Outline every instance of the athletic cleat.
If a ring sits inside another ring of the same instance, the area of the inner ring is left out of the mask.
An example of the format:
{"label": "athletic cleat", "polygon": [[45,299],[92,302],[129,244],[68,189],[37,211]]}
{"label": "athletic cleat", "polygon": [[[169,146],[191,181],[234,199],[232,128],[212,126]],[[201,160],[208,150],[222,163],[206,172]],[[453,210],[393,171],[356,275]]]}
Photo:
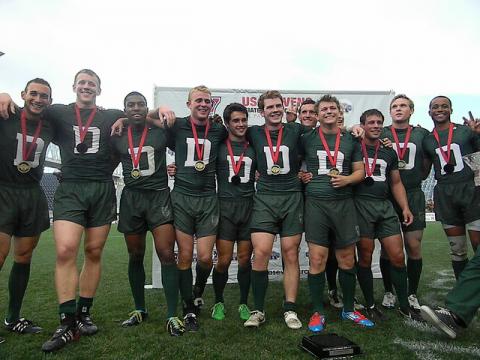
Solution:
{"label": "athletic cleat", "polygon": [[51,339],[45,342],[42,346],[42,351],[47,352],[53,352],[61,349],[68,343],[79,340],[80,334],[79,329],[75,326],[71,326],[63,324],[58,326]]}
{"label": "athletic cleat", "polygon": [[11,323],[8,323],[6,319],[4,321],[4,325],[7,330],[15,333],[22,334],[33,334],[40,333],[43,329],[40,327],[36,325],[31,321],[24,318],[21,318],[16,321]]}
{"label": "athletic cleat", "polygon": [[359,302],[355,297],[354,299],[354,309],[358,311],[366,309],[365,308],[365,306]]}
{"label": "athletic cleat", "polygon": [[265,322],[265,313],[262,312],[257,310],[255,310],[250,313],[250,317],[249,318],[244,324],[245,327],[255,327],[257,328]]}
{"label": "athletic cleat", "polygon": [[370,319],[375,323],[387,320],[387,317],[374,305],[371,307],[366,307],[364,311],[365,311],[366,315]]}
{"label": "athletic cleat", "polygon": [[309,330],[313,332],[320,332],[324,330],[325,326],[325,316],[324,316],[317,312],[315,312],[311,317],[309,321],[308,326]]}
{"label": "athletic cleat", "polygon": [[194,332],[198,331],[199,329],[199,324],[196,315],[193,313],[187,313],[184,318],[184,322],[183,320],[185,331]]}
{"label": "athletic cleat", "polygon": [[374,327],[374,323],[368,319],[358,311],[348,312],[344,312],[342,309],[341,318],[344,320],[348,320],[352,321],[356,324],[357,324],[366,328],[372,328]]}
{"label": "athletic cleat", "polygon": [[77,317],[76,324],[79,331],[82,336],[90,336],[95,334],[98,332],[98,328],[93,322],[90,316],[90,314],[86,313],[82,313],[84,314],[77,314]]}
{"label": "athletic cleat", "polygon": [[422,318],[430,324],[440,330],[454,340],[456,338],[458,333],[462,329],[460,325],[458,325],[453,316],[451,312],[447,309],[439,307],[433,309],[424,305],[420,307],[420,309]]}
{"label": "athletic cleat", "polygon": [[250,311],[247,305],[245,304],[240,304],[238,310],[240,317],[240,319],[245,321],[249,319],[250,315]]}
{"label": "athletic cleat", "polygon": [[396,298],[394,294],[390,292],[386,292],[384,295],[383,301],[382,302],[382,306],[389,309],[393,309],[395,308]]}
{"label": "athletic cleat", "polygon": [[126,320],[122,322],[121,326],[124,327],[128,327],[135,326],[140,324],[145,320],[147,319],[148,315],[145,311],[135,310],[129,313],[130,317]]}
{"label": "athletic cleat", "polygon": [[400,307],[398,310],[398,311],[400,315],[406,319],[409,319],[414,321],[423,323],[425,322],[421,315],[420,311],[409,308],[408,311],[408,312],[403,311]]}
{"label": "athletic cleat", "polygon": [[167,327],[167,332],[172,336],[181,336],[185,332],[185,328],[183,322],[177,317],[171,317],[167,320],[166,329]]}
{"label": "athletic cleat", "polygon": [[420,305],[417,298],[418,297],[414,294],[412,294],[408,296],[409,305],[412,310],[420,311]]}
{"label": "athletic cleat", "polygon": [[328,293],[329,301],[332,306],[338,309],[344,308],[343,307],[343,303],[340,296],[338,294],[337,290],[330,290]]}
{"label": "athletic cleat", "polygon": [[297,313],[294,311],[286,311],[285,313],[284,311],[284,316],[285,324],[286,324],[288,328],[296,330],[296,329],[300,329],[302,326],[302,324],[298,317]]}
{"label": "athletic cleat", "polygon": [[219,302],[220,303],[217,303],[213,306],[211,316],[213,319],[218,320],[220,321],[225,319],[225,308],[223,303]]}

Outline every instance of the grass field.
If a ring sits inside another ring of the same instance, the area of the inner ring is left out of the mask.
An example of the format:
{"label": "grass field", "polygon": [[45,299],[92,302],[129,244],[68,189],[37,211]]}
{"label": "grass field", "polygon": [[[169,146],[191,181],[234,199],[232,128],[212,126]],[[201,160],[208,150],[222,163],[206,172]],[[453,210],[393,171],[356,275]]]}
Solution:
{"label": "grass field", "polygon": [[[119,326],[133,306],[127,276],[128,257],[122,236],[113,229],[104,251],[102,279],[92,311],[94,318],[100,329],[95,337],[86,337],[49,357],[57,359],[295,359],[308,359],[312,357],[298,349],[302,336],[307,334],[306,323],[310,314],[309,296],[306,281],[302,280],[298,300],[300,317],[304,323],[304,329],[296,331],[290,330],[284,325],[281,306],[283,291],[280,283],[270,283],[267,296],[267,323],[258,330],[245,329],[237,314],[238,288],[234,285],[227,285],[226,296],[227,320],[220,322],[211,319],[208,310],[204,310],[200,316],[201,330],[196,333],[188,333],[179,338],[170,337],[165,330],[165,301],[161,290],[146,290],[146,300],[150,316],[148,321],[137,327],[125,329]],[[480,326],[477,319],[461,338],[453,341],[447,339],[434,329],[403,320],[393,311],[385,311],[390,319],[371,330],[360,329],[339,320],[338,311],[327,307],[327,332],[334,332],[347,337],[360,345],[365,354],[364,359],[465,359],[480,358],[480,349],[477,345],[480,334]],[[6,342],[0,345],[0,359],[37,359],[42,357],[41,344],[48,339],[58,323],[56,296],[54,286],[54,248],[51,232],[45,232],[34,256],[29,286],[24,303],[22,315],[33,320],[44,328],[44,332],[36,335],[15,335],[0,329],[0,335],[6,338]],[[426,230],[423,243],[424,269],[419,292],[420,303],[440,305],[449,289],[454,285],[454,279],[450,264],[449,246],[438,223],[432,223]],[[8,274],[12,261],[10,256],[0,274],[0,315],[6,312]],[[151,281],[151,241],[146,255],[147,283]],[[210,284],[206,290],[206,307],[213,305],[213,291]],[[375,280],[376,298],[379,303],[383,294],[381,280]]]}

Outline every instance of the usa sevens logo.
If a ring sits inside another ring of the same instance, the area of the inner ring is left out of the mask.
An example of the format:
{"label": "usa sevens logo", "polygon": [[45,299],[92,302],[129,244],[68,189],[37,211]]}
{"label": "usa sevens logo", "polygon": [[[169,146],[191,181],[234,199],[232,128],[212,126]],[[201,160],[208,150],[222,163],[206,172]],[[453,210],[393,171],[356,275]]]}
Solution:
{"label": "usa sevens logo", "polygon": [[221,101],[221,96],[213,96],[211,97],[212,103],[212,108],[210,114],[211,116],[215,114],[216,112],[216,110]]}

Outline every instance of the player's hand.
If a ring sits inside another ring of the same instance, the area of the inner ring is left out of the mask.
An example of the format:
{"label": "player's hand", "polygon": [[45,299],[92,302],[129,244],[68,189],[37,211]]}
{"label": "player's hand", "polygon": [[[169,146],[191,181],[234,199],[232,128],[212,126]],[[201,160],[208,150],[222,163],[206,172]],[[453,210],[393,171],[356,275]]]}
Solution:
{"label": "player's hand", "polygon": [[176,167],[175,163],[170,163],[172,164],[167,165],[167,174],[171,177],[175,177],[176,173]]}
{"label": "player's hand", "polygon": [[165,119],[167,122],[167,126],[170,127],[175,123],[176,116],[175,114],[169,107],[165,106],[160,106],[158,109],[158,113],[159,119]]}
{"label": "player's hand", "polygon": [[380,141],[384,147],[391,148],[393,148],[393,145],[390,139],[388,138],[382,138],[384,139],[380,139]]}
{"label": "player's hand", "polygon": [[468,114],[469,114],[469,118],[463,117],[464,123],[466,125],[470,127],[474,132],[479,133],[480,133],[480,119],[474,117],[471,111],[469,111]]}
{"label": "player's hand", "polygon": [[9,94],[5,93],[0,93],[0,116],[4,119],[8,119],[9,117],[9,111],[11,114],[15,114],[15,112],[16,105],[13,101]]}
{"label": "player's hand", "polygon": [[126,119],[128,118],[120,118],[112,125],[111,130],[111,136],[121,136],[123,131],[124,121],[128,120]]}
{"label": "player's hand", "polygon": [[211,122],[212,123],[223,124],[223,122],[222,117],[218,114],[214,114],[213,116],[209,118]]}
{"label": "player's hand", "polygon": [[413,223],[414,217],[409,208],[408,208],[404,210],[403,209],[402,213],[404,221],[403,222],[404,225],[407,226]]}
{"label": "player's hand", "polygon": [[309,183],[312,179],[313,178],[313,174],[311,172],[301,171],[298,174],[298,178],[305,184]]}
{"label": "player's hand", "polygon": [[361,126],[357,124],[351,128],[351,132],[354,137],[357,138],[363,138],[365,133],[364,129]]}
{"label": "player's hand", "polygon": [[331,179],[330,181],[333,187],[336,188],[342,188],[347,186],[350,184],[350,180],[348,176],[340,175],[327,175],[331,177]]}
{"label": "player's hand", "polygon": [[297,118],[297,110],[296,106],[292,105],[290,107],[286,109],[286,118],[287,122],[295,122],[295,121]]}

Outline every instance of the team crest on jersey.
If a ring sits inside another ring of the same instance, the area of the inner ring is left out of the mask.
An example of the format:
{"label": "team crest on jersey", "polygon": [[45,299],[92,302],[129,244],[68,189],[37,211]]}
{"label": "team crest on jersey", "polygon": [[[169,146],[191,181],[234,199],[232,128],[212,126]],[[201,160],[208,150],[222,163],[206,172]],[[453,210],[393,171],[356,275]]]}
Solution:
{"label": "team crest on jersey", "polygon": [[211,97],[212,103],[212,108],[210,114],[210,116],[213,116],[216,112],[216,110],[218,106],[221,102],[221,96],[213,96]]}

